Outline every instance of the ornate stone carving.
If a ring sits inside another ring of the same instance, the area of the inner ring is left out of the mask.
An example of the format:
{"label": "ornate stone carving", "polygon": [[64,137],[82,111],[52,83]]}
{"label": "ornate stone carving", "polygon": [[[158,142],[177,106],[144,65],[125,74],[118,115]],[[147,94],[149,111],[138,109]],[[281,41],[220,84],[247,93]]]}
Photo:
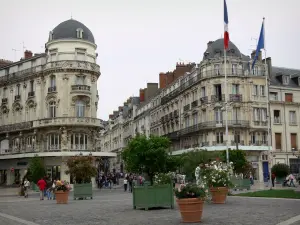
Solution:
{"label": "ornate stone carving", "polygon": [[62,79],[64,80],[64,81],[69,79],[68,75],[66,74],[65,73]]}
{"label": "ornate stone carving", "polygon": [[36,109],[37,104],[34,100],[30,99],[26,101],[26,104],[25,108],[27,112],[30,108],[33,108],[35,111]]}
{"label": "ornate stone carving", "polygon": [[67,127],[62,127],[61,129],[60,127],[61,135],[61,146],[62,150],[67,150],[68,148],[68,132],[66,128]]}
{"label": "ornate stone carving", "polygon": [[14,102],[12,106],[13,114],[14,112],[18,112],[22,111],[23,107],[19,102]]}

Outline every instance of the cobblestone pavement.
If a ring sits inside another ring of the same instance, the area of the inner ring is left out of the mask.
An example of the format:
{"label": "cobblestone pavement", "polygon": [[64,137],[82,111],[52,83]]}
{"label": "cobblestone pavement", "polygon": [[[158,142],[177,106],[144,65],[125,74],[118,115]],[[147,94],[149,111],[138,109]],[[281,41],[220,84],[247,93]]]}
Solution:
{"label": "cobblestone pavement", "polygon": [[[55,201],[48,200],[40,201],[36,195],[26,199],[15,197],[0,198],[0,225],[20,225],[24,224],[29,225],[88,225],[171,225],[175,225],[180,224],[180,214],[177,207],[173,210],[169,209],[153,210],[146,211],[142,210],[133,210],[132,205],[132,197],[130,193],[125,193],[120,190],[102,191],[95,192],[94,200],[80,200],[74,201],[70,195],[69,205],[57,205]],[[257,198],[233,197],[229,196],[226,205],[215,205],[208,203],[205,204],[204,208],[202,225],[257,225],[261,224],[268,225],[275,225],[292,217],[299,216],[300,200],[261,199]],[[300,224],[299,221],[293,224]],[[10,216],[14,218],[7,218]]]}

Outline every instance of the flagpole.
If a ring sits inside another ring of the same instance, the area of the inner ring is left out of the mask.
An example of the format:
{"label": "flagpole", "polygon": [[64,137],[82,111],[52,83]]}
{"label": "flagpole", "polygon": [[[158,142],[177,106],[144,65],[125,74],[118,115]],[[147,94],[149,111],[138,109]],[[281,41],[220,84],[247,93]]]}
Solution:
{"label": "flagpole", "polygon": [[229,164],[229,153],[228,144],[229,140],[228,127],[228,117],[227,100],[228,91],[227,86],[227,63],[226,50],[224,47],[224,62],[225,60],[224,66],[225,74],[224,72],[225,78],[225,121],[226,137],[226,156],[227,164]]}

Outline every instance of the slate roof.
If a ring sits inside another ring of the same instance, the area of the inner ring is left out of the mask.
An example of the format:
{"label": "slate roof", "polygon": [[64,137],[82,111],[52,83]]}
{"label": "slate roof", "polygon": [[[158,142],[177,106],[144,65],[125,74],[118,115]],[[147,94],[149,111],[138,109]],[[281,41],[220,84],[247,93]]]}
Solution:
{"label": "slate roof", "polygon": [[[299,84],[298,83],[298,77],[300,77],[300,70],[298,69],[293,69],[289,68],[279,67],[272,66],[270,80],[270,84],[274,86],[290,87],[295,88],[300,88]],[[290,83],[286,85],[282,83],[282,76],[285,76],[283,75],[287,75],[290,77],[289,82]]]}

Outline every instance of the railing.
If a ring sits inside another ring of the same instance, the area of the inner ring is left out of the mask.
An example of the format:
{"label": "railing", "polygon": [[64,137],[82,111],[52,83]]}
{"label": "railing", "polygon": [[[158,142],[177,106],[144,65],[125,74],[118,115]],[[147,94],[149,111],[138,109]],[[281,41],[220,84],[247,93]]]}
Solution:
{"label": "railing", "polygon": [[31,120],[30,122],[26,122],[18,123],[7,125],[0,126],[0,132],[7,132],[16,131],[24,129],[28,129],[32,128],[33,124],[33,123]]}
{"label": "railing", "polygon": [[0,83],[15,80],[21,80],[40,71],[42,71],[42,67],[40,64],[39,66],[33,67],[23,70],[17,72],[9,73],[9,74],[2,77],[0,77]]}
{"label": "railing", "polygon": [[274,117],[274,119],[273,123],[276,124],[281,124],[281,121],[280,117]]}
{"label": "railing", "polygon": [[211,101],[214,102],[221,102],[225,101],[225,95],[223,94],[221,95],[211,95]]}
{"label": "railing", "polygon": [[268,122],[266,121],[253,121],[253,125],[256,126],[267,126]]}
{"label": "railing", "polygon": [[2,98],[2,104],[7,104],[8,102],[8,98]]}
{"label": "railing", "polygon": [[201,97],[200,100],[201,104],[209,103],[208,102],[208,96],[203,96],[205,97]]}
{"label": "railing", "polygon": [[[238,145],[244,145],[244,140],[239,140],[238,143]],[[236,141],[232,140],[231,143],[232,146],[235,146],[236,145]]]}
{"label": "railing", "polygon": [[200,146],[201,144],[201,147],[209,146],[209,142],[201,142]]}
{"label": "railing", "polygon": [[33,121],[33,126],[34,128],[52,126],[73,125],[91,126],[95,126],[99,127],[103,126],[100,119],[87,117],[79,117],[81,118],[75,117],[57,117],[55,118],[50,118]]}
{"label": "railing", "polygon": [[56,86],[52,86],[54,87],[49,87],[48,89],[48,93],[55,92],[56,92]]}
{"label": "railing", "polygon": [[49,152],[56,152],[61,151],[61,147],[60,144],[55,144],[57,145],[49,145],[46,151]]}
{"label": "railing", "polygon": [[21,95],[15,95],[14,97],[15,101],[21,100]]}
{"label": "railing", "polygon": [[35,96],[35,92],[33,91],[29,92],[28,93],[28,97],[34,97]]}
{"label": "railing", "polygon": [[198,106],[198,100],[196,100],[191,103],[191,108],[194,108]]}
{"label": "railing", "polygon": [[190,108],[190,104],[188,104],[184,106],[183,109],[184,112],[189,110]]}
{"label": "railing", "polygon": [[212,144],[214,146],[221,145],[225,145],[226,143],[226,141],[222,140],[224,141],[213,141]]}
{"label": "railing", "polygon": [[85,144],[73,144],[75,145],[71,145],[71,151],[73,151],[76,150],[74,151],[81,150],[87,150],[87,145]]}
{"label": "railing", "polygon": [[249,141],[249,145],[260,146],[268,145],[268,141],[264,141],[260,140],[258,141]]}
{"label": "railing", "polygon": [[240,94],[230,94],[229,97],[229,101],[232,102],[242,102],[242,95]]}
{"label": "railing", "polygon": [[100,66],[94,63],[92,63],[84,61],[66,60],[65,61],[61,61],[49,62],[48,63],[44,65],[43,69],[47,71],[47,70],[56,69],[76,69],[89,70],[98,73],[100,73]]}
{"label": "railing", "polygon": [[73,92],[74,91],[78,91],[76,90],[81,91],[90,91],[90,86],[86,85],[73,85],[71,87]]}
{"label": "railing", "polygon": [[290,121],[289,124],[291,126],[296,126],[297,124],[297,122],[295,121]]}

